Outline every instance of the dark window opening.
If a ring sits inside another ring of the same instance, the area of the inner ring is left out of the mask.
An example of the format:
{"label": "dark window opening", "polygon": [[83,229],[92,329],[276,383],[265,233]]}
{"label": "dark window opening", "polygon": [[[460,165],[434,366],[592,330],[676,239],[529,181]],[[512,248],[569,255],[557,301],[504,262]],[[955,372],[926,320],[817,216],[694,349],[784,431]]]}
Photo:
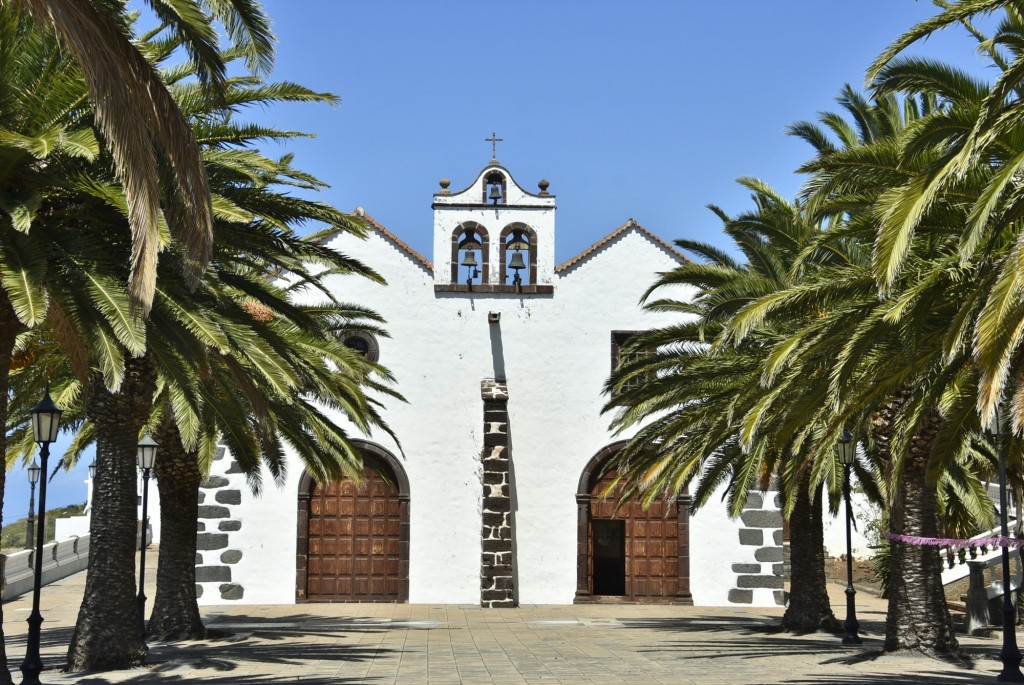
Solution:
{"label": "dark window opening", "polygon": [[379,349],[375,339],[368,333],[362,332],[357,334],[351,335],[344,340],[344,345],[349,348],[355,351],[361,356],[372,362],[376,362],[379,357]]}
{"label": "dark window opening", "polygon": [[[611,372],[615,371],[622,366],[636,361],[648,355],[650,350],[635,347],[630,344],[634,337],[642,333],[638,331],[613,331],[611,335]],[[630,379],[621,387],[621,391],[628,391],[643,384],[645,380],[643,376],[638,375]]]}
{"label": "dark window opening", "polygon": [[625,520],[592,519],[593,541],[593,595],[626,595],[626,551]]}

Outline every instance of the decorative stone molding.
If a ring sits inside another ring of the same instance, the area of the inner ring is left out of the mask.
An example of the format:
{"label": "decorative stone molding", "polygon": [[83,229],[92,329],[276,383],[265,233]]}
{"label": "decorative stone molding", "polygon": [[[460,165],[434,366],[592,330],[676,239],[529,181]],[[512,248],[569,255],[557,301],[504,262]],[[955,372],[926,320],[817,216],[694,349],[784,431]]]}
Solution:
{"label": "decorative stone molding", "polygon": [[487,608],[514,607],[516,603],[514,590],[513,525],[510,486],[509,417],[507,407],[509,396],[506,383],[486,378],[481,384],[481,395],[484,406],[484,445],[481,459],[483,464],[482,491],[481,564],[481,606]]}

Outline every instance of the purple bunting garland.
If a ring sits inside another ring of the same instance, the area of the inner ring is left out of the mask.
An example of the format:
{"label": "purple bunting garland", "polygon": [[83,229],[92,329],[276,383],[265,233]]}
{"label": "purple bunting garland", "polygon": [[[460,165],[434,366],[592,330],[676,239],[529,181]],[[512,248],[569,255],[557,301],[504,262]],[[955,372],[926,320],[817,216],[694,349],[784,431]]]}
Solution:
{"label": "purple bunting garland", "polygon": [[889,533],[885,536],[890,540],[918,546],[947,546],[957,548],[970,548],[986,546],[1024,547],[1024,539],[999,536],[983,538],[964,539],[942,538],[935,538]]}

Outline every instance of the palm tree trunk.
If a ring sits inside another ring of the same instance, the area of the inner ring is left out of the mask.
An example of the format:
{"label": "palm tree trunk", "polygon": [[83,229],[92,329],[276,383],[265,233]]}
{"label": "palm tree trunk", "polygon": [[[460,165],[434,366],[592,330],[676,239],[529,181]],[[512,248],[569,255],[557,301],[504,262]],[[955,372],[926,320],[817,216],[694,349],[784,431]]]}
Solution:
{"label": "palm tree trunk", "polygon": [[799,479],[797,498],[789,520],[790,527],[791,582],[788,606],[783,617],[784,628],[795,630],[838,630],[839,624],[831,609],[827,592],[824,562],[822,496],[822,485],[816,488],[812,498],[809,486],[810,472],[806,469]]}
{"label": "palm tree trunk", "polygon": [[[22,327],[16,316],[5,291],[0,287],[0,426],[6,426],[8,415],[8,401],[9,375],[16,335]],[[0,607],[0,685],[8,685],[13,684],[6,655],[5,638],[2,627],[3,623],[2,607]],[[3,496],[6,478],[6,469],[0,469],[0,512],[3,507]],[[0,455],[6,454],[6,430],[0,430]]]}
{"label": "palm tree trunk", "polygon": [[[891,570],[889,584],[889,600],[886,624],[885,649],[891,651],[908,649],[938,653],[955,652],[958,647],[941,580],[942,563],[938,547],[908,544],[895,540],[891,544]],[[939,532],[935,483],[928,482],[927,465],[941,418],[934,413],[914,437],[903,463],[902,473],[893,475],[889,482],[894,483],[890,513],[891,532],[908,535],[935,538]]]}
{"label": "palm tree trunk", "polygon": [[160,496],[161,540],[157,572],[157,590],[148,629],[151,640],[195,640],[205,638],[205,630],[198,609],[195,580],[196,548],[196,528],[199,488],[201,477],[197,454],[187,452],[182,445],[179,432],[173,421],[167,421],[155,437],[160,444],[160,456],[155,466]]}
{"label": "palm tree trunk", "polygon": [[73,672],[124,669],[139,666],[144,662],[147,649],[141,633],[136,601],[135,560],[137,533],[137,481],[136,454],[139,432],[149,415],[155,384],[155,373],[149,359],[126,359],[125,378],[118,393],[110,393],[97,373],[91,380],[85,398],[87,415],[96,427],[96,475],[90,524],[91,535],[85,592],[68,653],[68,669]]}

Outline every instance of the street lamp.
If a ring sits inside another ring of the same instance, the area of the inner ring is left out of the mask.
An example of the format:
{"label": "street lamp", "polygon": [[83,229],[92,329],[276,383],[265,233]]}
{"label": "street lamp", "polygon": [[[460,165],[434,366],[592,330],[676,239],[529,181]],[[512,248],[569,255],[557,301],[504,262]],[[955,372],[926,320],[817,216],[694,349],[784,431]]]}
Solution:
{"label": "street lamp", "polygon": [[851,526],[852,510],[850,490],[850,470],[856,460],[856,442],[850,430],[844,429],[839,441],[839,458],[844,467],[844,496],[846,504],[846,543],[847,565],[847,587],[845,591],[847,599],[847,614],[844,624],[845,633],[842,642],[847,645],[857,645],[863,643],[858,634],[859,623],[856,617],[855,595],[856,591],[853,584],[852,571],[852,555]]}
{"label": "street lamp", "polygon": [[[43,620],[39,609],[42,574],[42,557],[45,534],[45,518],[46,478],[40,480],[40,500],[35,543],[34,570],[33,605],[32,611],[28,619],[29,631],[27,641],[26,656],[20,667],[23,675],[22,685],[36,685],[40,683],[39,675],[43,669],[43,665],[40,654],[40,631]],[[43,399],[31,412],[34,441],[40,445],[41,474],[46,472],[49,453],[49,445],[56,440],[62,411],[50,398],[48,384]]]}
{"label": "street lamp", "polygon": [[997,407],[994,418],[994,437],[996,441],[998,453],[1001,535],[1004,539],[1001,549],[1003,586],[1003,598],[1002,607],[1003,623],[1002,627],[1003,637],[1000,659],[1004,667],[996,679],[1000,682],[1024,682],[1024,676],[1021,672],[1020,667],[1022,656],[1016,641],[1015,610],[1011,601],[1009,552],[1005,540],[1008,536],[1006,480],[1006,460],[1009,440],[1003,439],[999,412]]}
{"label": "street lamp", "polygon": [[140,550],[139,583],[137,601],[139,626],[142,637],[146,637],[145,614],[146,597],[144,593],[145,562],[146,548],[146,536],[148,528],[148,488],[150,472],[154,465],[158,444],[151,436],[148,431],[139,443],[137,451],[137,461],[143,475],[142,524],[142,536]]}
{"label": "street lamp", "polygon": [[34,504],[34,499],[35,487],[39,479],[41,469],[34,459],[32,463],[28,468],[28,478],[30,485],[30,499],[27,523],[26,542],[24,549],[31,549],[34,545],[34,525],[35,521]]}

